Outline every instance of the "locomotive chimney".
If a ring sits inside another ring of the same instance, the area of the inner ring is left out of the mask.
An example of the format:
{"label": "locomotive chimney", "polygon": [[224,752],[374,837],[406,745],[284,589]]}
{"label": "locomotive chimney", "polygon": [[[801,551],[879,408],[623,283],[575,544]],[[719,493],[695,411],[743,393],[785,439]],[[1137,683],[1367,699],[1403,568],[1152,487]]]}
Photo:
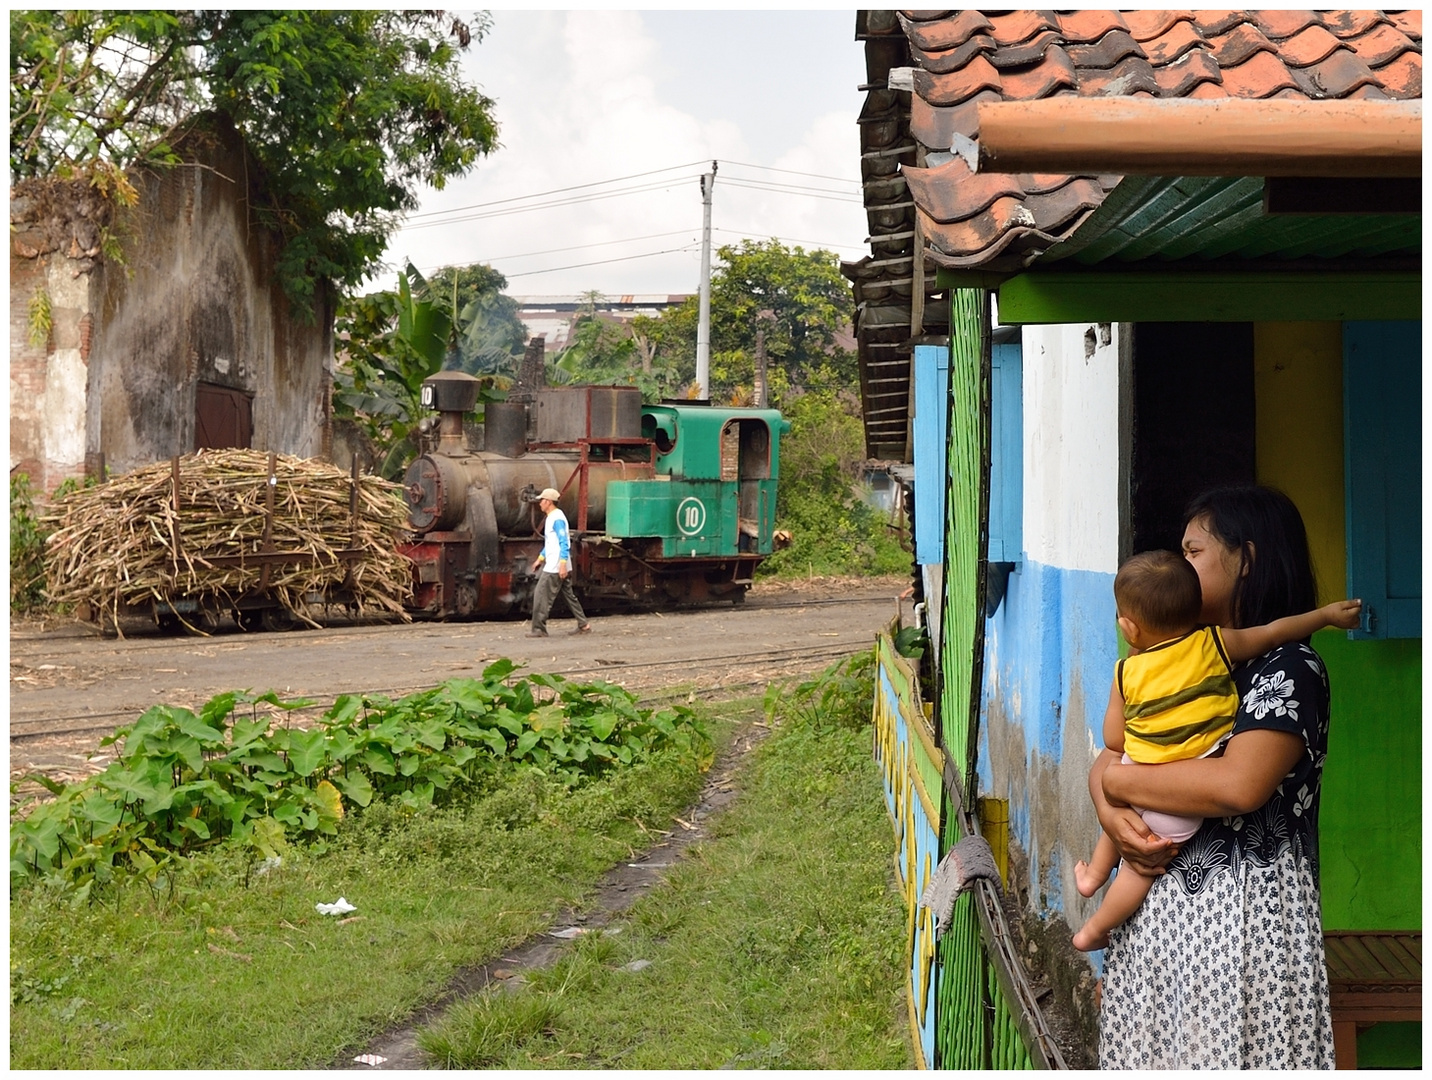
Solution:
{"label": "locomotive chimney", "polygon": [[448,455],[459,455],[467,452],[463,428],[463,415],[474,410],[481,381],[465,373],[454,371],[440,371],[422,383],[420,401],[423,406],[438,411],[439,419],[437,452]]}

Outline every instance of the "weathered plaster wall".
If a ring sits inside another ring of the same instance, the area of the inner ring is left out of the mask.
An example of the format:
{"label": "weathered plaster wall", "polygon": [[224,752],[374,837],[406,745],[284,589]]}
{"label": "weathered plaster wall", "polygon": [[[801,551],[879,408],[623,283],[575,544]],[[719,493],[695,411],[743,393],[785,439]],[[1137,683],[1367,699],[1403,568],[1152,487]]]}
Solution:
{"label": "weathered plaster wall", "polygon": [[1073,879],[1073,864],[1091,853],[1100,828],[1087,792],[1087,773],[1102,744],[1102,720],[1118,646],[1112,584],[1118,553],[1118,328],[1080,325],[1023,328],[1023,544],[1027,558],[1010,575],[1004,600],[985,624],[985,658],[978,772],[980,794],[1009,800],[1012,882],[1024,915],[1023,937],[1033,966],[1046,976],[1060,1008],[1079,1023],[1093,1046],[1098,1031],[1092,984],[1101,958],[1075,953],[1068,937],[1095,906],[1078,894]]}
{"label": "weathered plaster wall", "polygon": [[[68,183],[12,191],[11,207],[10,312],[10,470],[27,474],[37,492],[50,492],[65,479],[83,475],[89,433],[85,408],[92,338],[94,297],[92,279],[101,228],[109,219],[108,207],[82,184]],[[37,345],[31,339],[31,305],[38,296],[49,299],[51,326],[48,339]]]}
{"label": "weathered plaster wall", "polygon": [[1063,568],[1112,573],[1118,568],[1118,326],[1108,324],[1030,326],[1023,329],[1024,405],[1024,546],[1031,560]]}
{"label": "weathered plaster wall", "polygon": [[[250,214],[246,187],[252,172],[232,131],[199,138],[184,147],[196,163],[133,178],[140,195],[137,207],[119,213],[114,227],[123,247],[125,266],[96,261],[77,248],[26,256],[16,237],[11,256],[12,464],[27,463],[49,491],[63,477],[83,470],[86,454],[119,472],[195,449],[195,395],[198,382],[218,384],[252,395],[253,447],[315,457],[327,451],[332,363],[331,303],[322,294],[310,322],[291,311],[274,272],[278,243]],[[47,350],[31,350],[22,331],[38,274],[49,282],[56,325]],[[86,355],[80,348],[81,320],[88,315]]]}

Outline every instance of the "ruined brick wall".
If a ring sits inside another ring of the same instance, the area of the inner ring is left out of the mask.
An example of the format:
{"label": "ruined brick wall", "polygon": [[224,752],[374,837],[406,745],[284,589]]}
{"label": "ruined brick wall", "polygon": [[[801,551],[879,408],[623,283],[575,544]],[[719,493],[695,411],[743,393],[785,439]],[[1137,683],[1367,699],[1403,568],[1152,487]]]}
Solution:
{"label": "ruined brick wall", "polygon": [[[250,213],[248,192],[254,176],[237,136],[230,130],[196,136],[182,148],[192,164],[132,176],[140,201],[107,221],[89,205],[96,197],[82,185],[47,185],[43,200],[40,185],[17,185],[12,194],[11,309],[11,466],[29,472],[37,489],[50,492],[62,479],[103,463],[116,473],[196,449],[196,389],[202,382],[234,390],[251,399],[253,447],[309,457],[320,456],[328,446],[333,359],[331,298],[322,294],[310,321],[291,310],[274,273],[279,243]],[[55,325],[43,349],[29,343],[30,300],[41,283],[48,289]],[[109,223],[122,246],[124,265],[98,258],[99,227]]]}

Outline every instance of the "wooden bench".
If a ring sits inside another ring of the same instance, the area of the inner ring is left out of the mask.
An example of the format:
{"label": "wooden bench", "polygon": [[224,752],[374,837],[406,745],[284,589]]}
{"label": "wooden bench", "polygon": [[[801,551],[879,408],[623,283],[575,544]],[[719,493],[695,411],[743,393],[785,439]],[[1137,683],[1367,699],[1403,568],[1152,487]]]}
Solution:
{"label": "wooden bench", "polygon": [[1336,1069],[1357,1069],[1357,1038],[1358,1030],[1385,1021],[1421,1021],[1421,932],[1393,931],[1332,931],[1325,934],[1326,958],[1329,977]]}

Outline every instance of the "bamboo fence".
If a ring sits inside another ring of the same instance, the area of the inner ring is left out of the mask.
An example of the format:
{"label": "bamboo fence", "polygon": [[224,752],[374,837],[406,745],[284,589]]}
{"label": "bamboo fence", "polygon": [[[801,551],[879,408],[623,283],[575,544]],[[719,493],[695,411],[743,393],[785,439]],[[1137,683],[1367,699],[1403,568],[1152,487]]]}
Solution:
{"label": "bamboo fence", "polygon": [[64,497],[45,518],[52,531],[46,546],[46,593],[53,603],[88,605],[93,612],[111,617],[118,631],[120,614],[136,607],[193,600],[206,610],[237,609],[240,600],[268,596],[306,624],[317,625],[304,611],[310,594],[339,595],[361,613],[384,612],[407,618],[403,605],[411,590],[411,562],[396,549],[407,522],[400,486],[374,476],[350,476],[332,465],[308,459],[249,450],[207,450],[143,467]]}

